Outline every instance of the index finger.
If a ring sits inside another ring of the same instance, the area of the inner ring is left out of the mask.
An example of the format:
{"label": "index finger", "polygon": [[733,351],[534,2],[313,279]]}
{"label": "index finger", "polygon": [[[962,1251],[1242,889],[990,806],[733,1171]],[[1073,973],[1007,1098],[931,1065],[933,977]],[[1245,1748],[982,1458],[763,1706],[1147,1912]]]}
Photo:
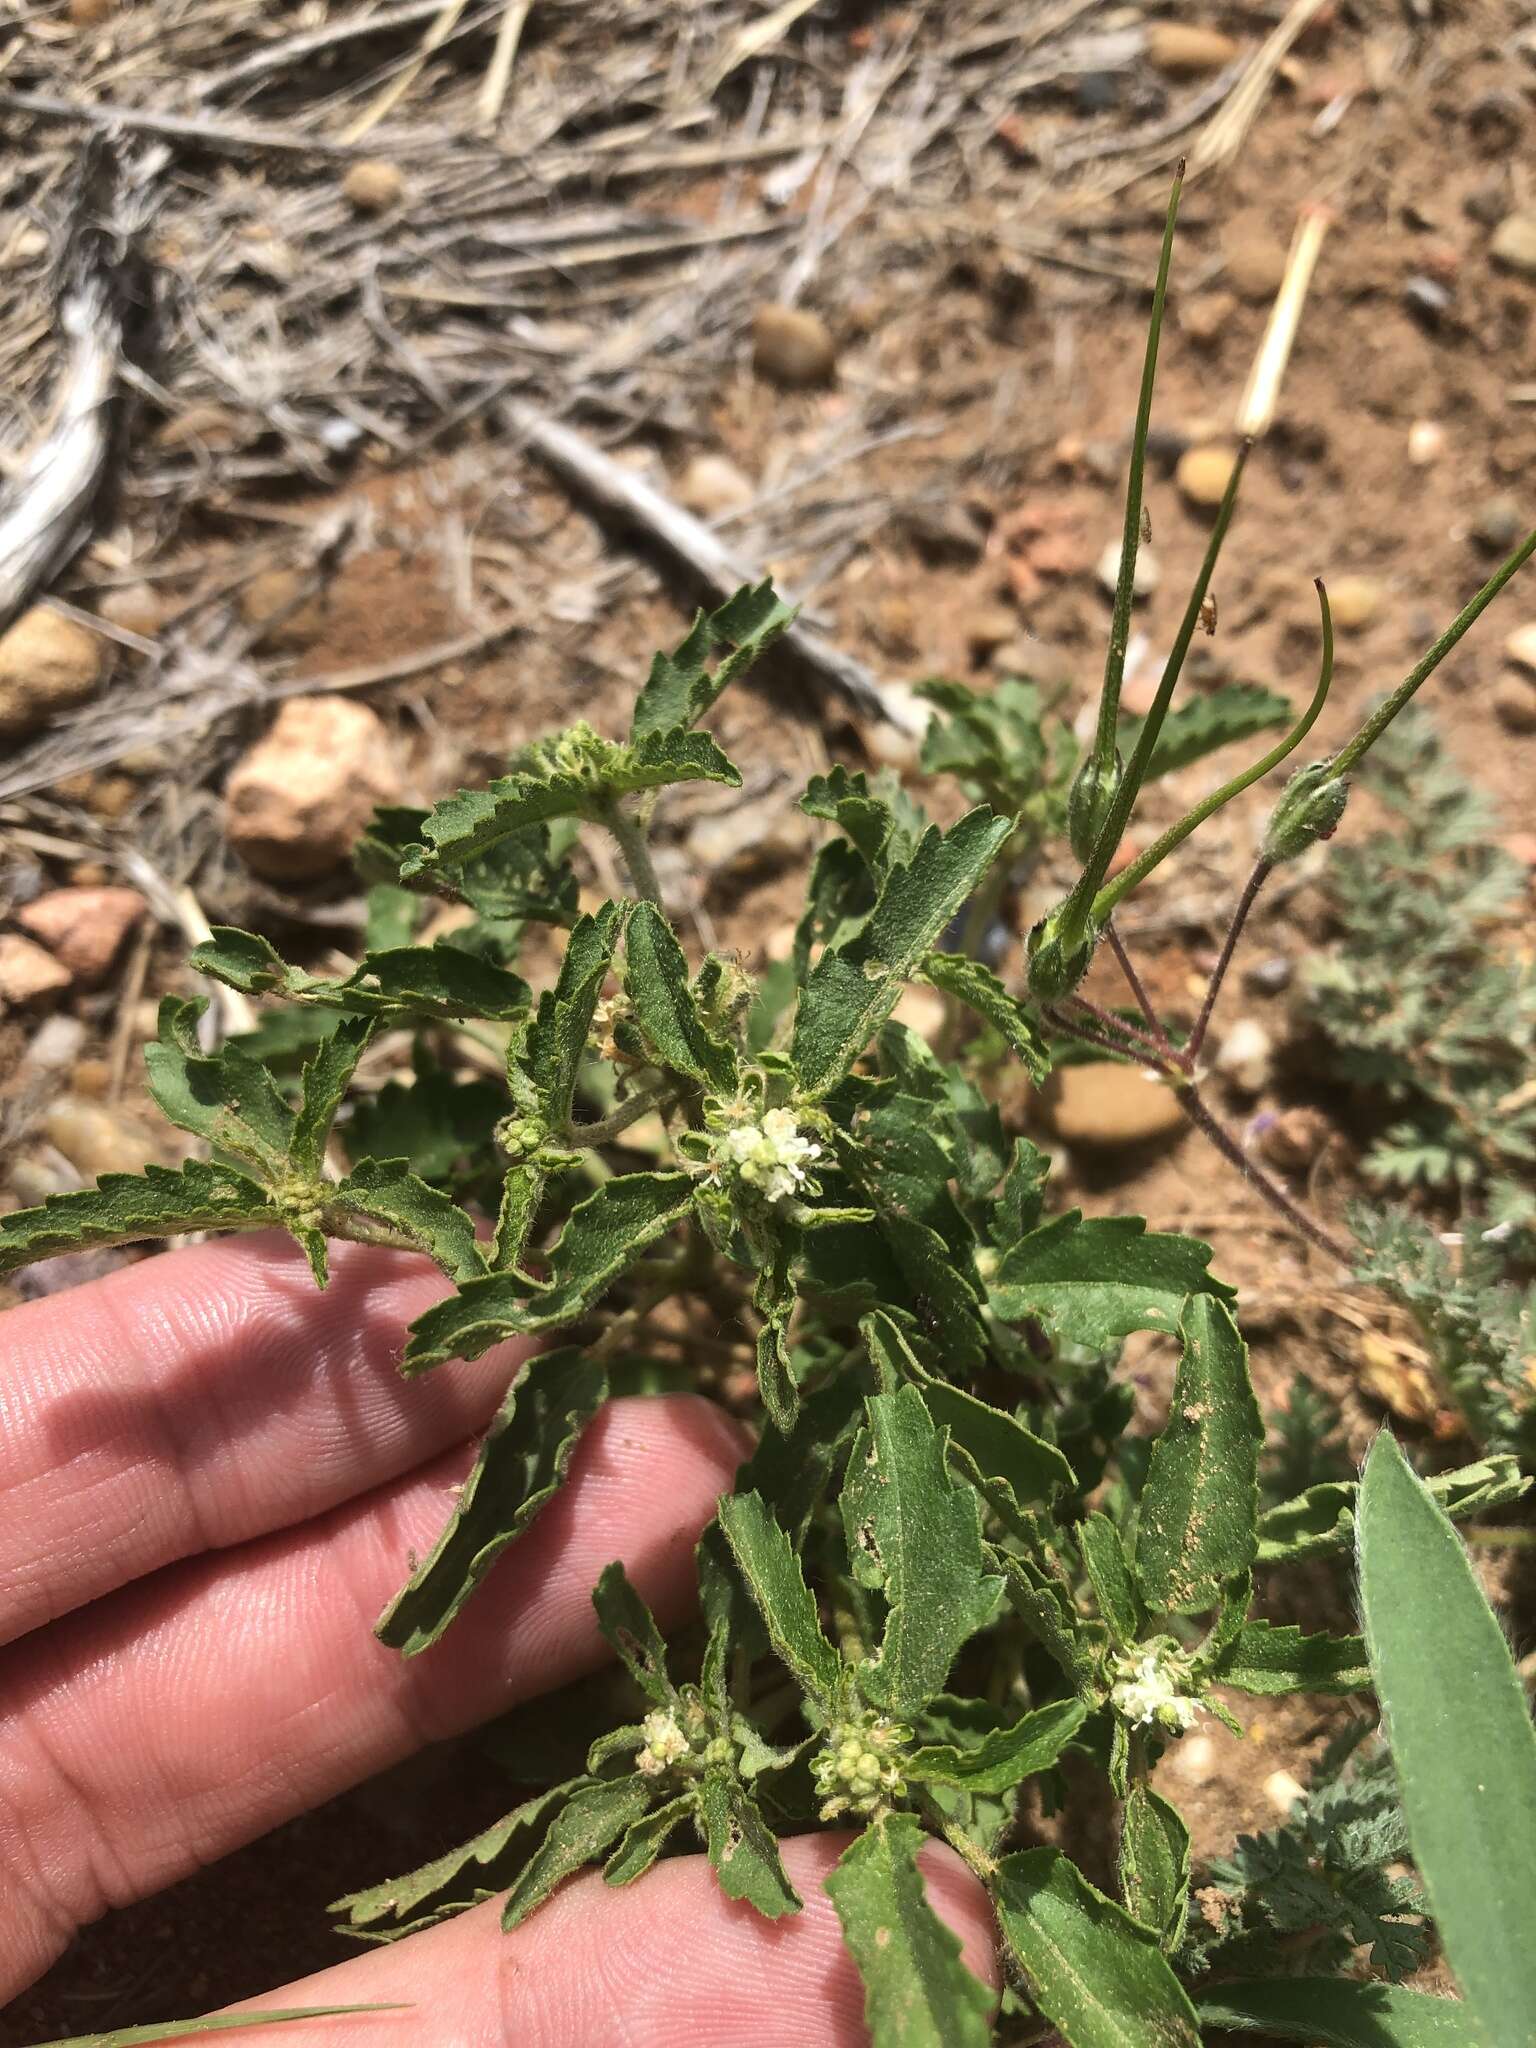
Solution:
{"label": "index finger", "polygon": [[0,1316],[0,1537],[0,1642],[7,1641],[174,1560],[296,1524],[389,1480],[468,1437],[489,1420],[527,1347],[507,1345],[471,1365],[450,1363],[420,1382],[404,1383],[396,1372],[407,1323],[447,1292],[447,1282],[425,1258],[344,1244],[331,1247],[331,1282],[321,1293],[292,1241],[266,1234],[164,1254],[62,1295],[19,1306]]}

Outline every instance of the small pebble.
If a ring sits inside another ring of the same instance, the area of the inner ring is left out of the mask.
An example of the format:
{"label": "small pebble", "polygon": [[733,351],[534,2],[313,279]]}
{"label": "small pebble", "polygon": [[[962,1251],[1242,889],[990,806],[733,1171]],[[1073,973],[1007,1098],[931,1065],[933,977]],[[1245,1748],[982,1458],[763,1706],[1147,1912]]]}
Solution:
{"label": "small pebble", "polygon": [[1190,449],[1179,461],[1176,472],[1176,484],[1188,502],[1201,508],[1212,509],[1220,505],[1236,464],[1236,454],[1228,448],[1209,445]]}
{"label": "small pebble", "polygon": [[1180,307],[1178,318],[1181,331],[1198,346],[1212,347],[1228,329],[1236,312],[1236,300],[1231,292],[1214,290],[1195,295]]}
{"label": "small pebble", "polygon": [[1277,954],[1251,964],[1245,971],[1243,978],[1245,986],[1253,993],[1270,996],[1284,992],[1290,985],[1293,978],[1293,965],[1288,956]]}
{"label": "small pebble", "polygon": [[759,375],[786,388],[802,388],[827,383],[836,366],[836,346],[828,326],[818,315],[798,308],[770,305],[759,308],[753,323],[753,365]]}
{"label": "small pebble", "polygon": [[60,1072],[74,1067],[83,1050],[87,1035],[85,1022],[71,1015],[61,1013],[47,1017],[34,1032],[25,1055],[25,1066],[39,1072]]}
{"label": "small pebble", "polygon": [[1509,554],[1529,530],[1530,523],[1521,502],[1511,494],[1500,493],[1479,504],[1470,529],[1472,537],[1480,547],[1490,554],[1503,556]]}
{"label": "small pebble", "polygon": [[1526,671],[1536,673],[1536,622],[1521,625],[1508,635],[1504,643],[1504,651],[1507,658]]}
{"label": "small pebble", "polygon": [[56,713],[74,708],[92,697],[104,671],[102,642],[93,633],[40,604],[26,611],[0,637],[0,736],[22,736],[48,723]]}
{"label": "small pebble", "polygon": [[1409,278],[1403,288],[1404,301],[1410,310],[1430,326],[1436,325],[1453,305],[1453,293],[1444,282],[1420,273]]}
{"label": "small pebble", "polygon": [[1333,622],[1338,629],[1349,632],[1362,630],[1374,620],[1380,611],[1385,594],[1383,586],[1377,579],[1361,575],[1345,575],[1327,586]]}
{"label": "small pebble", "polygon": [[1274,1061],[1274,1044],[1270,1032],[1257,1019],[1245,1018],[1240,1020],[1226,1033],[1214,1062],[1215,1071],[1239,1092],[1246,1095],[1257,1095],[1267,1086],[1272,1074]]}
{"label": "small pebble", "polygon": [[245,623],[261,630],[256,644],[266,651],[302,652],[318,639],[325,625],[325,609],[320,597],[306,594],[308,580],[294,569],[276,568],[257,574],[240,590],[238,604]]}
{"label": "small pebble", "polygon": [[1430,420],[1418,420],[1411,425],[1407,441],[1407,453],[1410,464],[1417,467],[1429,466],[1443,455],[1446,445],[1445,429],[1437,422]]}
{"label": "small pebble", "polygon": [[1519,676],[1507,675],[1500,678],[1494,689],[1493,702],[1496,715],[1508,731],[1523,734],[1536,732],[1536,688]]}
{"label": "small pebble", "polygon": [[1295,1805],[1306,1796],[1304,1788],[1291,1772],[1279,1769],[1263,1781],[1263,1793],[1281,1817],[1288,1816]]}
{"label": "small pebble", "polygon": [[1495,265],[1528,277],[1536,277],[1536,212],[1515,212],[1507,215],[1494,231],[1489,244],[1489,254]]}
{"label": "small pebble", "polygon": [[396,165],[386,160],[362,160],[350,166],[342,180],[342,195],[357,212],[368,214],[381,213],[398,204],[404,194],[405,184],[403,175]]}
{"label": "small pebble", "polygon": [[1017,637],[1020,623],[1017,613],[1001,603],[981,605],[966,618],[965,636],[968,649],[977,656],[988,658],[1000,647]]}
{"label": "small pebble", "polygon": [[1239,298],[1249,303],[1264,303],[1273,299],[1283,281],[1288,251],[1270,229],[1264,215],[1255,208],[1235,214],[1224,227],[1219,238],[1227,283]]}
{"label": "small pebble", "polygon": [[88,888],[64,888],[47,891],[18,913],[17,922],[37,941],[46,946],[77,983],[90,988],[104,980],[128,935],[145,917],[149,906],[137,890],[119,885]]}
{"label": "small pebble", "polygon": [[83,30],[98,27],[110,19],[116,10],[117,0],[69,0],[69,19],[72,27]]}
{"label": "small pebble", "polygon": [[1160,19],[1147,26],[1147,55],[1152,67],[1167,77],[1179,79],[1193,78],[1220,70],[1234,59],[1239,47],[1232,38],[1211,27]]}
{"label": "small pebble", "polygon": [[755,496],[753,484],[728,457],[713,451],[694,455],[684,470],[677,487],[678,498],[684,506],[704,518],[719,518],[750,506]]}
{"label": "small pebble", "polygon": [[24,1007],[61,994],[70,984],[69,972],[41,946],[20,934],[0,933],[0,1006]]}
{"label": "small pebble", "polygon": [[1256,1146],[1266,1162],[1288,1173],[1298,1174],[1306,1171],[1321,1154],[1331,1135],[1331,1125],[1321,1111],[1305,1106],[1296,1106],[1259,1121]]}
{"label": "small pebble", "polygon": [[1096,1150],[1124,1148],[1177,1137],[1187,1126],[1174,1091],[1149,1072],[1115,1061],[1090,1061],[1057,1067],[1042,1097],[1054,1134],[1066,1143]]}
{"label": "small pebble", "polygon": [[[1150,547],[1143,543],[1138,548],[1133,578],[1133,594],[1136,599],[1149,598],[1159,585],[1160,569],[1157,559]],[[1121,563],[1122,550],[1119,541],[1112,540],[1107,544],[1096,565],[1096,572],[1099,582],[1111,597],[1115,594]]]}

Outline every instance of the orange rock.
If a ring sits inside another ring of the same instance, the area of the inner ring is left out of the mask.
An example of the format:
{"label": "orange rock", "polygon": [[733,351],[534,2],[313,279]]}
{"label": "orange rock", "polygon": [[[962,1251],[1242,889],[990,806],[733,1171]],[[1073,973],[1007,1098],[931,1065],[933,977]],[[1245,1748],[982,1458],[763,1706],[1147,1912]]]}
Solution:
{"label": "orange rock", "polygon": [[43,948],[26,936],[0,933],[0,1005],[21,1007],[40,1002],[68,988],[71,979],[66,969]]}
{"label": "orange rock", "polygon": [[93,887],[48,890],[18,912],[16,921],[55,956],[75,981],[89,988],[104,979],[126,937],[147,913],[146,900],[132,887]]}

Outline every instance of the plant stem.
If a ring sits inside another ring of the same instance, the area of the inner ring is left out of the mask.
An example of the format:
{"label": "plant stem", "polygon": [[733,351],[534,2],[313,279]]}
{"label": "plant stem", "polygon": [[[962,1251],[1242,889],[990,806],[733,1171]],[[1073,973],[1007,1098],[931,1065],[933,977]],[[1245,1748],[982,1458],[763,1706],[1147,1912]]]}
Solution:
{"label": "plant stem", "polygon": [[1127,982],[1135,1000],[1160,1047],[1172,1052],[1171,1042],[1158,1016],[1124,943],[1112,923],[1105,925],[1104,934]]}
{"label": "plant stem", "polygon": [[637,896],[660,907],[662,902],[660,887],[646,842],[645,834],[638,820],[624,811],[617,799],[603,812],[602,821],[615,840]]}
{"label": "plant stem", "polygon": [[1364,755],[1445,656],[1453,648],[1502,589],[1536,551],[1536,531],[1532,532],[1468,603],[1442,635],[1437,639],[1389,698],[1370,717],[1351,741],[1332,759],[1332,775],[1344,776]]}
{"label": "plant stem", "polygon": [[1154,1039],[1124,1018],[1081,995],[1075,995],[1071,1000],[1096,1021],[1102,1029],[1123,1034],[1129,1049],[1144,1053],[1161,1065],[1168,1059],[1172,1049]]}
{"label": "plant stem", "polygon": [[1198,1059],[1220,991],[1242,932],[1257,896],[1272,869],[1272,862],[1262,856],[1256,863],[1238,900],[1226,936],[1221,954],[1212,973],[1195,1025],[1185,1048],[1192,1063]]}
{"label": "plant stem", "polygon": [[1249,1183],[1312,1244],[1347,1266],[1351,1263],[1350,1250],[1307,1213],[1284,1188],[1251,1159],[1240,1144],[1209,1110],[1192,1081],[1182,1079],[1175,1088],[1185,1115],[1242,1174]]}
{"label": "plant stem", "polygon": [[590,1149],[607,1144],[654,1110],[669,1107],[679,1099],[671,1084],[664,1081],[636,1093],[604,1118],[584,1123],[569,1123],[562,1134],[563,1141],[579,1148]]}

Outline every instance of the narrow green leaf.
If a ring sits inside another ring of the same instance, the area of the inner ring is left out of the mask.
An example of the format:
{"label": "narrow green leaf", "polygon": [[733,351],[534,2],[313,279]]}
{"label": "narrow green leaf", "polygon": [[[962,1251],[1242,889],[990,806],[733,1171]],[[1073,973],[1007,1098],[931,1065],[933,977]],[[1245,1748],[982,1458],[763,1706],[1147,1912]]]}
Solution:
{"label": "narrow green leaf", "polygon": [[1131,1784],[1125,1801],[1120,1842],[1119,1871],[1125,1904],[1134,1919],[1156,1936],[1166,1951],[1173,1954],[1183,1941],[1190,1880],[1190,1833],[1177,1809],[1140,1779]]}
{"label": "narrow green leaf", "polygon": [[1253,1695],[1278,1695],[1293,1692],[1345,1694],[1367,1689],[1372,1681],[1364,1642],[1359,1636],[1333,1637],[1326,1634],[1305,1635],[1298,1627],[1257,1620],[1245,1623],[1232,1642],[1217,1659],[1209,1675],[1216,1682]]}
{"label": "narrow green leaf", "polygon": [[[1287,1563],[1344,1551],[1353,1543],[1358,1488],[1355,1482],[1323,1482],[1260,1516],[1257,1564]],[[1426,1484],[1453,1521],[1511,1502],[1528,1490],[1533,1481],[1521,1474],[1517,1458],[1510,1454],[1499,1454],[1430,1478]]]}
{"label": "narrow green leaf", "polygon": [[1076,1609],[1066,1588],[1031,1560],[1006,1551],[992,1551],[989,1556],[1005,1575],[1009,1602],[1036,1641],[1052,1656],[1081,1698],[1101,1703],[1105,1694],[1097,1676],[1100,1650],[1107,1641],[1107,1629],[1085,1621]]}
{"label": "narrow green leaf", "polygon": [[1200,2016],[1205,2025],[1228,2031],[1250,2031],[1307,2044],[1307,2048],[1486,2048],[1486,2042],[1465,2005],[1390,1984],[1357,1982],[1337,1977],[1283,1978],[1224,1982],[1198,1998]]}
{"label": "narrow green leaf", "polygon": [[737,1063],[733,1048],[712,1036],[705,1024],[691,987],[684,953],[664,916],[649,902],[635,905],[625,930],[625,988],[634,1009],[636,1022],[658,1065],[689,1078],[717,1094],[732,1094],[736,1088]]}
{"label": "narrow green leaf", "polygon": [[[769,580],[754,586],[744,586],[712,614],[698,613],[686,638],[670,655],[658,653],[637,699],[631,732],[632,740],[697,723],[729,683],[744,673],[793,622],[797,611],[779,600]],[[711,675],[707,663],[721,648],[729,650]]]}
{"label": "narrow green leaf", "polygon": [[932,1909],[916,1859],[926,1837],[923,1828],[912,1816],[890,1812],[851,1843],[825,1882],[865,1987],[865,2014],[874,2048],[987,2048],[993,1994],[961,1962],[961,1942]]}
{"label": "narrow green leaf", "polygon": [[327,1207],[348,1210],[387,1223],[407,1235],[419,1249],[434,1260],[448,1276],[460,1284],[487,1273],[486,1262],[469,1215],[447,1195],[415,1176],[403,1160],[379,1161],[364,1159],[340,1182],[325,1191]]}
{"label": "narrow green leaf", "polygon": [[504,1273],[521,1267],[547,1179],[545,1168],[529,1162],[509,1167],[504,1179],[489,1263],[492,1272]]}
{"label": "narrow green leaf", "polygon": [[977,1795],[1001,1795],[1031,1776],[1051,1767],[1077,1732],[1086,1716],[1088,1708],[1077,1698],[1051,1702],[1029,1712],[1011,1726],[989,1732],[977,1745],[964,1749],[951,1745],[928,1745],[909,1753],[904,1769],[909,1781],[949,1785]]}
{"label": "narrow green leaf", "polygon": [[262,1186],[237,1170],[193,1160],[177,1170],[150,1164],[142,1175],[105,1173],[96,1186],[53,1196],[38,1206],[0,1214],[0,1275],[60,1253],[134,1242],[190,1232],[281,1224],[281,1215]]}
{"label": "narrow green leaf", "polygon": [[[507,835],[484,857],[467,861],[448,876],[434,877],[429,888],[467,902],[482,919],[503,922],[535,921],[570,927],[578,915],[578,884],[564,857],[570,827],[535,824],[523,832]],[[353,850],[353,863],[365,880],[387,885],[396,904],[414,904],[417,910],[428,885],[418,879],[409,890],[396,885],[402,866],[410,865],[419,851],[427,809],[386,805],[375,811],[372,821]],[[410,943],[416,923],[397,909],[389,923],[376,930],[371,918],[365,935],[369,951]],[[383,891],[377,887],[370,891],[370,908]]]}
{"label": "narrow green leaf", "polygon": [[1075,1526],[1075,1535],[1100,1613],[1118,1644],[1128,1647],[1138,1641],[1146,1618],[1117,1527],[1104,1515],[1095,1511]]}
{"label": "narrow green leaf", "polygon": [[518,1272],[499,1272],[465,1282],[457,1294],[434,1306],[414,1322],[401,1368],[408,1374],[422,1371],[453,1357],[473,1359],[507,1336],[557,1328],[587,1311],[648,1246],[683,1219],[691,1206],[693,1183],[685,1173],[635,1173],[608,1180],[572,1210],[563,1232],[548,1256],[549,1282],[539,1287]]}
{"label": "narrow green leaf", "polygon": [[628,1579],[622,1563],[615,1560],[604,1569],[591,1596],[601,1632],[647,1698],[660,1707],[671,1706],[677,1696],[667,1672],[666,1645],[649,1610]]}
{"label": "narrow green leaf", "polygon": [[811,1094],[825,1094],[846,1073],[895,1004],[914,968],[987,870],[1010,830],[1009,821],[980,808],[967,814],[947,834],[930,827],[908,862],[890,868],[873,911],[856,929],[827,947],[804,985],[795,1018],[791,1052],[804,1089]]}
{"label": "narrow green leaf", "polygon": [[[1222,685],[1208,695],[1194,697],[1167,711],[1145,771],[1144,784],[1185,768],[1227,744],[1291,724],[1295,714],[1290,701],[1277,692],[1253,683],[1235,682]],[[1127,716],[1121,719],[1118,744],[1128,760],[1139,736],[1143,720]]]}
{"label": "narrow green leaf", "polygon": [[519,1538],[559,1488],[579,1438],[607,1396],[606,1372],[581,1346],[535,1354],[519,1372],[489,1428],[441,1537],[375,1626],[380,1640],[410,1657],[435,1644],[503,1552]]}
{"label": "narrow green leaf", "polygon": [[1141,1503],[1136,1551],[1136,1574],[1148,1607],[1156,1614],[1200,1612],[1218,1605],[1223,1583],[1248,1569],[1257,1549],[1257,1466],[1265,1432],[1249,1377],[1246,1347],[1227,1306],[1207,1295],[1195,1294],[1188,1299],[1181,1324],[1183,1343],[1168,1422],[1154,1444]]}
{"label": "narrow green leaf", "polygon": [[319,1178],[324,1164],[327,1139],[357,1064],[377,1028],[376,1019],[344,1019],[321,1041],[303,1069],[300,1102],[293,1128],[289,1155],[295,1168],[308,1178]]}
{"label": "narrow green leaf", "polygon": [[959,1648],[997,1612],[1004,1585],[984,1569],[978,1500],[972,1487],[956,1483],[946,1464],[944,1434],[936,1428],[918,1388],[911,1386],[867,1400],[868,1428],[856,1437],[840,1499],[852,1567],[861,1583],[883,1590],[888,1608],[880,1651],[859,1669],[859,1684],[870,1701],[898,1718],[910,1718],[942,1689]]}
{"label": "narrow green leaf", "polygon": [[836,1710],[842,1689],[843,1666],[838,1654],[823,1634],[815,1600],[805,1583],[799,1559],[788,1539],[757,1492],[731,1494],[721,1500],[717,1517],[744,1580],[763,1619],[776,1654],[829,1717]]}
{"label": "narrow green leaf", "polygon": [[1236,1291],[1209,1275],[1210,1246],[1187,1236],[1148,1232],[1144,1220],[1136,1217],[1085,1218],[1075,1209],[1052,1219],[1016,1243],[1002,1258],[989,1298],[994,1312],[1008,1322],[1035,1317],[1060,1339],[1104,1351],[1136,1330],[1176,1330],[1187,1295],[1203,1294],[1234,1301]]}
{"label": "narrow green leaf", "polygon": [[402,1020],[422,1015],[449,1018],[508,1019],[525,1010],[531,998],[527,984],[520,978],[452,945],[410,946],[370,952],[354,973],[341,979],[316,977],[286,963],[268,941],[233,928],[213,927],[210,939],[194,949],[188,963],[196,970],[250,995],[271,994],[293,1003]]}
{"label": "narrow green leaf", "polygon": [[1536,1729],[1507,1644],[1451,1523],[1385,1430],[1369,1451],[1360,1490],[1358,1544],[1361,1601],[1366,1637],[1413,1852],[1447,1954],[1485,2048],[1529,2048],[1536,2019],[1536,1945],[1531,1938],[1531,1901],[1536,1898]]}
{"label": "narrow green leaf", "polygon": [[1037,1082],[1046,1080],[1052,1062],[1048,1042],[1039,1022],[1020,999],[1012,995],[988,966],[963,954],[931,950],[923,956],[919,971],[920,978],[977,1012],[998,1031]]}
{"label": "narrow green leaf", "polygon": [[757,1225],[749,1228],[749,1243],[757,1268],[753,1289],[753,1306],[763,1320],[756,1339],[756,1366],[760,1394],[769,1419],[782,1437],[795,1427],[800,1408],[799,1388],[795,1380],[788,1333],[797,1301],[792,1269],[792,1249],[788,1233]]}
{"label": "narrow green leaf", "polygon": [[670,1801],[654,1809],[629,1826],[604,1866],[604,1881],[611,1886],[622,1887],[635,1881],[653,1866],[675,1829],[695,1816],[698,1806],[698,1795],[692,1787]]}
{"label": "narrow green leaf", "polygon": [[697,1794],[709,1858],[722,1891],[730,1898],[744,1900],[770,1921],[802,1910],[803,1903],[784,1870],[775,1837],[764,1821],[752,1794],[731,1774],[711,1770],[699,1783]]}
{"label": "narrow green leaf", "polygon": [[214,2015],[187,2021],[165,2022],[70,2037],[41,2044],[41,2048],[142,2048],[164,2041],[199,2038],[207,2035],[337,2016],[412,2009],[408,2005],[351,2005],[273,2010],[237,2015]]}
{"label": "narrow green leaf", "polygon": [[150,1093],[171,1122],[255,1167],[264,1178],[279,1179],[286,1171],[295,1118],[264,1065],[236,1044],[225,1045],[212,1055],[201,1052],[196,1027],[207,1006],[206,999],[185,999],[168,995],[160,1001],[157,1040],[144,1047]]}
{"label": "narrow green leaf", "polygon": [[996,1877],[995,1892],[1003,1935],[1035,2002],[1071,2048],[1201,2048],[1195,2013],[1160,1949],[1124,1910],[1100,1894],[1062,1852],[1047,1848],[1018,1853],[1003,1860]]}
{"label": "narrow green leaf", "polygon": [[542,1842],[509,1888],[502,1912],[502,1928],[509,1932],[523,1922],[566,1879],[599,1857],[643,1816],[652,1801],[653,1786],[638,1774],[614,1780],[585,1784],[556,1814]]}
{"label": "narrow green leaf", "polygon": [[501,1891],[526,1861],[564,1802],[590,1781],[580,1777],[556,1785],[523,1803],[482,1833],[411,1872],[335,1900],[328,1910],[344,1917],[344,1932],[369,1941],[390,1941],[457,1914]]}
{"label": "narrow green leaf", "polygon": [[544,991],[531,1018],[518,1062],[535,1093],[542,1116],[554,1134],[562,1133],[570,1118],[573,1093],[595,1011],[627,914],[626,906],[610,901],[594,914],[582,916],[571,930],[554,989]]}

